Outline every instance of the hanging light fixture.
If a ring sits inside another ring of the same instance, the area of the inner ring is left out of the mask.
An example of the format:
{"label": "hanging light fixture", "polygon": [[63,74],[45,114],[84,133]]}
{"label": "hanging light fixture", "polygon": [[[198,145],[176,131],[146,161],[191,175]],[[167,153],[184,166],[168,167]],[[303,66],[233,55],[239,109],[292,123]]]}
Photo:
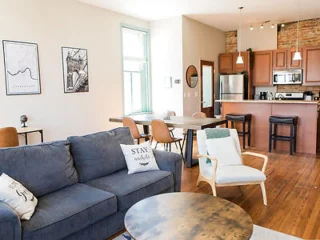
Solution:
{"label": "hanging light fixture", "polygon": [[294,54],[293,60],[300,60],[302,59],[301,54],[299,50],[299,24],[300,26],[299,22],[300,24],[299,8],[299,0],[297,0],[297,14],[298,18],[297,23],[297,30],[296,45],[296,52]]}
{"label": "hanging light fixture", "polygon": [[240,12],[240,19],[239,30],[239,34],[237,35],[240,35],[239,38],[238,50],[239,54],[237,58],[236,64],[242,64],[244,63],[243,59],[241,55],[241,38],[242,34],[241,30],[242,24],[242,11],[243,7],[240,7],[238,8]]}

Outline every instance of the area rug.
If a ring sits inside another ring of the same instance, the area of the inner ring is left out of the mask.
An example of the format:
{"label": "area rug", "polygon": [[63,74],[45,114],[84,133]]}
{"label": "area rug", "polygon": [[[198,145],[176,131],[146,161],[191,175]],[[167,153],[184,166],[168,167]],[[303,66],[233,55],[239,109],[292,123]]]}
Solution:
{"label": "area rug", "polygon": [[[255,225],[254,225],[252,237],[251,236],[250,240],[293,240],[300,240],[302,239],[292,236],[279,232],[269,229]],[[127,232],[126,232],[115,238],[113,239],[116,240],[133,240]]]}

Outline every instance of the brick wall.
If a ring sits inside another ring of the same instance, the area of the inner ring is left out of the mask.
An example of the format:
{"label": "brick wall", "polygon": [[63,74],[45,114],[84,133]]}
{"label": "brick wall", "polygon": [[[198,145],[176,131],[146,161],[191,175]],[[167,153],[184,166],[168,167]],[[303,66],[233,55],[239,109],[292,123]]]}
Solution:
{"label": "brick wall", "polygon": [[[304,47],[320,46],[320,18],[316,18],[318,19],[313,19],[301,21],[300,23],[299,46]],[[284,28],[283,28],[278,32],[277,41],[278,49],[288,48],[295,47],[296,43],[297,22],[292,22],[290,23],[286,23]],[[276,88],[278,92],[296,92],[313,91],[314,94],[319,95],[320,87],[314,86],[289,85],[280,85]],[[230,31],[225,33],[226,41],[225,52],[237,52],[237,31]]]}
{"label": "brick wall", "polygon": [[[315,19],[300,21],[300,23],[299,45],[302,47],[313,46],[320,46],[320,18]],[[278,49],[286,48],[295,47],[296,43],[297,22],[290,23],[286,23],[284,28],[281,29],[278,33],[277,39],[278,43]],[[226,39],[225,52],[237,52],[237,31],[229,31],[225,33]]]}
{"label": "brick wall", "polygon": [[[301,21],[299,27],[300,27],[299,40],[299,46],[303,47],[312,46],[320,46],[320,18],[316,18],[318,19],[313,19],[309,20]],[[287,23],[284,28],[280,29],[282,30],[278,32],[277,42],[278,40],[278,49],[294,47],[296,46],[297,21],[292,23]]]}
{"label": "brick wall", "polygon": [[228,52],[236,52],[237,50],[237,31],[230,31],[225,33],[226,38],[225,51]]}

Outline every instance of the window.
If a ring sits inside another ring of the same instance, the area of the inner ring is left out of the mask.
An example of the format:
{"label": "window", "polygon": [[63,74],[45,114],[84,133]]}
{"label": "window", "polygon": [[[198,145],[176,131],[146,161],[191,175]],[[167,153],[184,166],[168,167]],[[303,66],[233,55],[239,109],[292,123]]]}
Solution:
{"label": "window", "polygon": [[146,112],[151,112],[151,92],[149,72],[149,61],[148,36],[148,32],[135,29],[123,26],[122,29],[122,43],[123,65],[123,82],[124,92],[123,90],[124,98],[124,114],[127,115],[135,113]]}

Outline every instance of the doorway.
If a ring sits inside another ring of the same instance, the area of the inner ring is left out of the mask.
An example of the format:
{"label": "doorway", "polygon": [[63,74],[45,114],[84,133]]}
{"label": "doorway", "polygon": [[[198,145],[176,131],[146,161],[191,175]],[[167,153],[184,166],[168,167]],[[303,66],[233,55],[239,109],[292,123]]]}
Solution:
{"label": "doorway", "polygon": [[201,60],[200,62],[201,82],[201,112],[202,112],[206,113],[207,117],[214,117],[214,62]]}

